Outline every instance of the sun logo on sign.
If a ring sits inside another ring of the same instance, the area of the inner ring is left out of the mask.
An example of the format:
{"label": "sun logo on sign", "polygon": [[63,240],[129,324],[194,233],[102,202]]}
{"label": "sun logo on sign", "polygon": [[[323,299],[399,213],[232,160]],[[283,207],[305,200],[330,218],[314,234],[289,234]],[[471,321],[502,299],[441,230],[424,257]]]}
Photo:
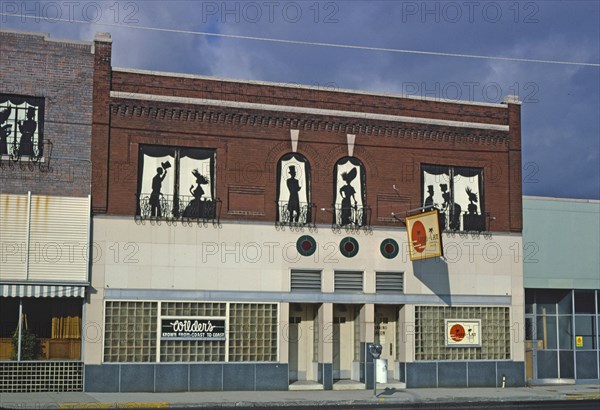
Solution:
{"label": "sun logo on sign", "polygon": [[459,324],[456,324],[451,327],[450,332],[450,337],[451,337],[453,341],[458,342],[462,341],[464,339],[465,335],[465,330],[463,326]]}
{"label": "sun logo on sign", "polygon": [[412,231],[412,243],[413,247],[417,252],[421,253],[425,251],[427,242],[427,237],[426,230],[424,226],[420,221],[416,221],[413,226]]}

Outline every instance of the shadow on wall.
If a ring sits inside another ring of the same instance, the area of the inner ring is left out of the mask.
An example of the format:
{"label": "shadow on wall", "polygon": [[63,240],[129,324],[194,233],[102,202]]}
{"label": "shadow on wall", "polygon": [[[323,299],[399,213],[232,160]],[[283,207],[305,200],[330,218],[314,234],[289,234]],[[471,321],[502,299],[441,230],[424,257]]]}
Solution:
{"label": "shadow on wall", "polygon": [[451,296],[449,280],[448,266],[446,261],[442,258],[437,257],[421,260],[413,261],[413,271],[416,277],[426,286],[442,300],[449,305],[451,304]]}

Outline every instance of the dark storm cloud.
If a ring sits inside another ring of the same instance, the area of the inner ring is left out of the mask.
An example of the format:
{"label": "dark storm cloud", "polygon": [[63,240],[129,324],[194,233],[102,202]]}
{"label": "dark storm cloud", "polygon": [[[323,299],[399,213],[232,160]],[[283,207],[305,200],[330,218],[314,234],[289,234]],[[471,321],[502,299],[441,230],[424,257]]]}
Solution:
{"label": "dark storm cloud", "polygon": [[[59,22],[33,21],[2,17],[2,27],[49,32],[52,36],[92,40],[95,31],[109,31],[113,37],[113,66],[314,85],[321,87],[346,88],[488,102],[501,102],[506,94],[519,94],[522,101],[523,136],[524,194],[600,199],[599,120],[600,70],[596,67],[585,67],[415,55],[268,43],[132,29],[141,26],[298,40],[444,52],[599,63],[600,7],[599,2],[575,1],[502,2],[464,1],[455,2],[361,1],[316,2],[262,1],[252,2],[160,1],[118,2],[82,2],[73,17],[101,23],[118,23],[120,27]],[[50,13],[52,3],[66,11],[64,2],[27,2],[30,10],[38,3]],[[100,5],[101,16],[94,15],[92,3]],[[9,2],[3,1],[3,11]]]}

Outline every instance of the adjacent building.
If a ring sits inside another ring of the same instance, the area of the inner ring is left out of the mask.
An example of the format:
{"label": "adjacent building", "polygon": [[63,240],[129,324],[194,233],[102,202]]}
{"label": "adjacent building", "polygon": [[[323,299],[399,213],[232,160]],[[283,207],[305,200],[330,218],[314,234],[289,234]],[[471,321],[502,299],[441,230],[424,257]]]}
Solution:
{"label": "adjacent building", "polygon": [[0,36],[0,392],[29,391],[81,391],[83,387],[82,330],[85,314],[86,287],[89,283],[89,247],[91,212],[90,193],[94,48],[93,43],[51,39],[45,34],[1,30]]}
{"label": "adjacent building", "polygon": [[600,378],[599,364],[600,290],[600,201],[594,200],[536,197],[524,197],[523,263],[524,267],[526,342],[526,377],[529,383],[598,383]]}
{"label": "adjacent building", "polygon": [[[94,44],[94,97],[92,163],[93,253],[90,290],[86,299],[84,325],[86,340],[84,355],[85,391],[158,391],[327,389],[372,387],[374,377],[369,345],[380,344],[388,367],[381,372],[392,382],[414,387],[522,386],[525,382],[524,299],[522,259],[521,130],[519,100],[510,96],[501,104],[448,101],[181,74],[114,68],[111,64],[111,42],[108,36],[98,36]],[[428,243],[437,243],[436,232],[406,218],[437,208],[443,249],[437,249],[439,257],[419,258]]]}

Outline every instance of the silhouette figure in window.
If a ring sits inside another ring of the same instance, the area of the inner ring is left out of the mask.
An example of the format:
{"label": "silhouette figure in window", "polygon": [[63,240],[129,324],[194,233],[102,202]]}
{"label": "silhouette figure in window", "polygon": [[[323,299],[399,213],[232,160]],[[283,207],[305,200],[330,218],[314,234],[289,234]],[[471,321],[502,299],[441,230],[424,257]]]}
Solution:
{"label": "silhouette figure in window", "polygon": [[202,197],[205,193],[201,185],[209,184],[207,178],[200,174],[196,168],[192,172],[196,179],[196,186],[194,190],[194,185],[190,186],[189,190],[193,198],[190,202],[186,207],[183,214],[184,217],[192,218],[196,218],[207,217],[206,201],[202,201]]}
{"label": "silhouette figure in window", "polygon": [[425,200],[424,205],[425,208],[432,207],[433,207],[434,203],[433,194],[434,196],[434,189],[433,185],[428,185],[428,196]]}
{"label": "silhouette figure in window", "polygon": [[296,170],[294,165],[290,165],[289,170],[290,178],[287,179],[287,186],[289,193],[287,208],[288,208],[289,218],[290,223],[293,222],[297,223],[299,221],[300,213],[299,191],[302,189],[299,185],[299,182],[296,178]]}
{"label": "silhouette figure in window", "polygon": [[18,153],[19,156],[33,156],[34,152],[33,147],[33,137],[35,132],[37,128],[37,123],[34,118],[35,118],[36,110],[34,107],[29,107],[27,111],[27,119],[24,121],[18,121],[19,129],[21,136]]}
{"label": "silhouette figure in window", "polygon": [[440,188],[442,192],[442,196],[444,200],[442,204],[442,211],[445,213],[444,218],[440,218],[443,222],[445,228],[446,224],[446,214],[448,215],[449,223],[448,229],[453,230],[460,230],[460,217],[461,209],[460,205],[452,202],[451,197],[451,191],[448,190],[447,184],[440,184]]}
{"label": "silhouette figure in window", "polygon": [[478,202],[477,194],[473,192],[472,191],[468,186],[466,189],[467,196],[468,194],[469,202],[470,202],[468,206],[468,213],[472,215],[476,215],[477,213],[477,207],[476,203]]}
{"label": "silhouette figure in window", "polygon": [[[357,174],[357,168],[353,168],[349,172],[345,172],[341,174],[342,179],[346,182],[346,185],[342,186],[339,191],[342,198],[341,205],[341,225],[343,226],[357,222],[352,220],[352,209],[357,210],[357,202],[355,196],[356,192],[354,188],[351,186],[351,182],[356,178]],[[354,201],[354,206],[352,206],[352,198]]]}
{"label": "silhouette figure in window", "polygon": [[2,125],[7,121],[10,116],[12,109],[13,108],[9,107],[0,112],[0,155],[4,155],[8,154],[8,136],[10,135],[12,126],[11,124]]}
{"label": "silhouette figure in window", "polygon": [[167,174],[167,170],[162,167],[157,167],[157,174],[153,177],[152,184],[152,190],[149,201],[151,206],[151,216],[162,217],[162,212],[160,202],[162,183],[165,178]]}

